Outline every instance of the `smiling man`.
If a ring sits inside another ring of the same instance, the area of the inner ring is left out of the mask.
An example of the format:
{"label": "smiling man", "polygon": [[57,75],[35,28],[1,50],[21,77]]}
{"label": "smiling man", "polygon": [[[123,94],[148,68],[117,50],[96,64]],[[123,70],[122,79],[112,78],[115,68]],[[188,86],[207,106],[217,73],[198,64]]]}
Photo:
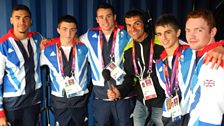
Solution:
{"label": "smiling man", "polygon": [[[119,94],[118,92],[117,95],[123,95],[132,89],[135,84],[134,90],[137,94],[137,100],[133,114],[134,118],[134,125],[138,126],[151,125],[153,123],[158,126],[163,126],[162,119],[162,108],[165,96],[163,90],[159,84],[155,69],[155,61],[160,55],[163,49],[160,45],[154,44],[154,38],[150,37],[152,33],[148,33],[148,29],[150,28],[149,23],[146,18],[146,17],[142,11],[134,9],[129,11],[125,15],[125,23],[127,30],[128,34],[130,35],[132,39],[125,49],[124,54],[124,67],[126,74],[123,87],[119,87],[113,90],[119,90]],[[148,117],[150,117],[150,123],[146,122]],[[135,80],[136,84],[135,82],[129,80]],[[116,92],[118,91],[113,91]]]}
{"label": "smiling man", "polygon": [[38,115],[40,111],[41,95],[42,94],[41,90],[40,67],[40,50],[39,46],[42,38],[40,34],[35,32],[29,32],[29,29],[32,23],[31,13],[28,7],[24,5],[19,4],[14,6],[11,14],[10,22],[13,26],[13,28],[9,30],[8,34],[7,34],[0,39],[0,75],[0,125],[3,126],[11,125],[12,126],[18,125],[25,126],[35,126],[38,119]]}
{"label": "smiling man", "polygon": [[[93,108],[95,123],[96,126],[111,126],[112,124],[116,126],[132,126],[132,114],[134,106],[134,99],[131,94],[127,94],[116,99],[113,98],[107,95],[108,90],[111,91],[110,87],[120,86],[123,85],[123,78],[125,74],[123,68],[124,67],[122,61],[123,52],[125,47],[128,43],[130,39],[130,37],[122,26],[116,24],[116,15],[112,6],[106,3],[101,3],[98,7],[96,11],[96,20],[99,26],[100,27],[89,29],[85,34],[80,37],[80,40],[86,44],[89,50],[89,60],[91,68],[91,73],[93,85],[93,90],[95,97],[93,103]],[[107,80],[108,79],[103,77],[102,73],[105,69],[109,69],[111,73],[118,73],[113,75],[119,75],[119,77],[113,76],[111,74],[111,79]],[[113,70],[110,66],[116,67]]]}
{"label": "smiling man", "polygon": [[224,86],[223,81],[224,83],[224,61],[222,60],[220,67],[217,69],[210,69],[211,64],[211,60],[208,65],[204,65],[204,58],[207,52],[217,46],[223,45],[223,41],[221,42],[215,42],[215,36],[217,31],[214,18],[211,12],[207,10],[195,10],[188,14],[186,23],[185,28],[186,34],[186,38],[191,48],[196,51],[194,61],[197,65],[194,70],[191,81],[191,85],[190,87],[191,91],[190,104],[191,102],[190,111],[190,115],[189,126],[202,126],[207,125],[212,126],[217,125],[221,125],[221,123],[224,111],[224,91],[223,93]]}
{"label": "smiling man", "polygon": [[[179,59],[181,55],[183,50],[187,49],[191,51],[191,50],[188,45],[178,38],[179,37],[181,32],[179,24],[177,20],[173,15],[167,14],[162,14],[157,20],[155,24],[155,31],[158,37],[158,39],[164,48],[164,50],[156,64],[157,75],[161,86],[164,90],[166,95],[166,98],[163,107],[163,122],[165,126],[185,126],[188,124],[189,114],[188,108],[189,106],[189,93],[190,93],[188,84],[182,83],[181,78],[176,76],[177,72],[179,68],[177,64],[179,63]],[[183,78],[187,78],[188,74],[183,74],[181,73],[185,73],[181,71],[180,72],[178,72],[182,74]],[[171,103],[176,99],[178,99],[175,106]],[[190,53],[187,54],[190,55]],[[186,80],[188,79],[183,79]]]}

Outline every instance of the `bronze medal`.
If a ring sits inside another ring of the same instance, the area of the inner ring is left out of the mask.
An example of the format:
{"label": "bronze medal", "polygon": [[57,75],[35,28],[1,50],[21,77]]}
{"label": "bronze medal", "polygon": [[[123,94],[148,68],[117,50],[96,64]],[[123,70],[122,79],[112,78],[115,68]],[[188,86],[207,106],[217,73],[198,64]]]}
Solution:
{"label": "bronze medal", "polygon": [[167,102],[167,106],[168,110],[170,110],[172,106],[172,98],[170,98],[172,97],[168,98]]}

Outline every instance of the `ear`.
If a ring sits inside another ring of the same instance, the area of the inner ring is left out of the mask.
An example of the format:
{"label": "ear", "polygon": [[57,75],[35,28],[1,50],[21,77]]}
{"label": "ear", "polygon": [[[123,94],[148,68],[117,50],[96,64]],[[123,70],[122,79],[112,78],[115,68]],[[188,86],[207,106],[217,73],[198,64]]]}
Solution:
{"label": "ear", "polygon": [[99,24],[98,20],[98,17],[96,17],[97,24],[98,22]]}
{"label": "ear", "polygon": [[116,14],[114,14],[114,21],[116,21]]}
{"label": "ear", "polygon": [[60,36],[60,30],[57,26],[57,31]]}
{"label": "ear", "polygon": [[10,22],[13,26],[13,19],[14,18],[10,17]]}
{"label": "ear", "polygon": [[178,29],[177,32],[177,37],[178,39],[181,33],[181,29]]}
{"label": "ear", "polygon": [[214,38],[217,32],[217,28],[215,27],[214,26],[211,30],[210,34],[212,38]]}

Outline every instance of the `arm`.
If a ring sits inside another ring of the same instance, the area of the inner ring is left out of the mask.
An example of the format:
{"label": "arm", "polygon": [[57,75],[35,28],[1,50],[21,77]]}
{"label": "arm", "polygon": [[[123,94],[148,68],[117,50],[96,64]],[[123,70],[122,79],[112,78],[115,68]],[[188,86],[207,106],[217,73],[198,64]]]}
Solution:
{"label": "arm", "polygon": [[42,39],[40,43],[40,47],[41,51],[46,47],[44,45],[50,42],[52,42],[52,39],[48,38],[43,38],[45,39]]}
{"label": "arm", "polygon": [[224,58],[224,47],[222,46],[217,46],[217,47],[209,51],[205,57],[205,63],[207,66],[209,62],[212,61],[211,69],[212,67],[213,69],[216,64],[215,70],[216,69],[218,69],[221,63],[221,62]]}
{"label": "arm", "polygon": [[[4,55],[2,55],[2,52],[0,52],[0,58],[1,59],[0,62],[1,66],[0,64],[0,125],[2,126],[6,126],[6,120],[5,113],[3,107],[3,79],[5,72],[5,68],[6,60]],[[1,51],[3,50],[0,50]]]}
{"label": "arm", "polygon": [[[224,85],[224,80],[223,76],[224,76],[223,62],[222,60],[221,66],[217,70],[215,69],[211,69],[210,67],[212,63],[211,62],[206,66],[202,67],[200,71],[199,81],[201,89],[201,97],[200,99],[201,103],[199,107],[200,111],[200,117],[199,119],[202,123],[203,125],[203,122],[209,124],[221,124],[222,118],[222,116],[224,112],[224,91],[223,93]],[[208,74],[203,74],[206,73]],[[216,118],[211,118],[214,117]]]}
{"label": "arm", "polygon": [[108,98],[113,99],[119,98],[119,97],[123,98],[127,96],[132,90],[135,86],[135,82],[134,79],[135,77],[134,72],[135,74],[133,67],[132,62],[129,61],[133,61],[132,60],[130,55],[128,58],[127,53],[124,53],[124,60],[125,58],[124,65],[124,70],[126,73],[125,78],[124,76],[124,80],[122,84],[123,85],[116,86],[118,87],[112,86],[112,89],[107,91]]}

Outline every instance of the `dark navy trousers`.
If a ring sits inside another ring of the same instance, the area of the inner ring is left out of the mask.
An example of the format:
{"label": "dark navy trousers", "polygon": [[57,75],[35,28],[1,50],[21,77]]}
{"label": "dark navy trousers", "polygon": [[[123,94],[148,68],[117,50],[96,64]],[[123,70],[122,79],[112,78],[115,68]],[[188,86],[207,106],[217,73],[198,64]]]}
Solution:
{"label": "dark navy trousers", "polygon": [[95,126],[113,126],[111,125],[120,126],[133,126],[133,119],[132,114],[134,109],[135,103],[135,98],[130,98],[128,99],[123,99],[115,101],[106,101],[99,99],[94,99],[93,104],[93,108],[94,116]]}
{"label": "dark navy trousers", "polygon": [[39,116],[40,108],[40,104],[39,104],[32,106],[21,109],[11,111],[7,111],[5,110],[7,121],[12,126],[36,126]]}

